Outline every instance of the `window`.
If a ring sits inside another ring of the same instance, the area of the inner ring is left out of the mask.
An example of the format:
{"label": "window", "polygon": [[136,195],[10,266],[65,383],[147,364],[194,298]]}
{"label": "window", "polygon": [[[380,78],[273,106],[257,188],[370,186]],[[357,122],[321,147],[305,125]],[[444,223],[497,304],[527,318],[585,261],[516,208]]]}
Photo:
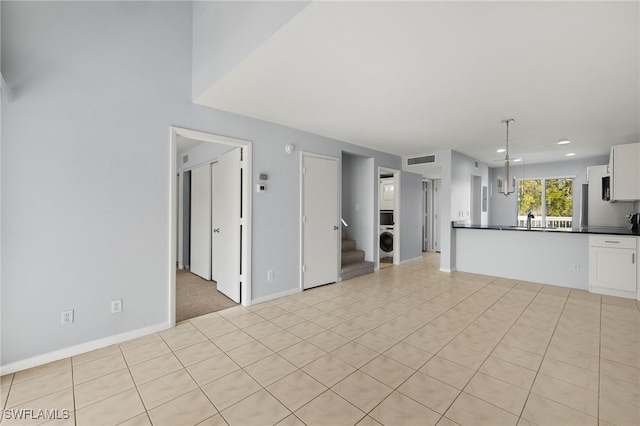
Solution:
{"label": "window", "polygon": [[518,180],[518,226],[525,226],[528,212],[531,211],[535,217],[532,221],[532,226],[538,227],[561,228],[571,228],[573,216],[573,178],[545,178],[541,179]]}

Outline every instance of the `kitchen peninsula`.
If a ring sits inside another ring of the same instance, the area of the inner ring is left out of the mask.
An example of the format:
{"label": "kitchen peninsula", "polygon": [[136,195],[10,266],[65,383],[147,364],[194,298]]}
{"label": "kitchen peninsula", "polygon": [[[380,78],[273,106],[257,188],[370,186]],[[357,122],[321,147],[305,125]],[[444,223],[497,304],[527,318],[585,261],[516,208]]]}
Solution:
{"label": "kitchen peninsula", "polygon": [[[590,236],[601,236],[610,235],[633,243],[634,248],[640,246],[640,233],[627,227],[593,227],[578,229],[533,228],[529,230],[523,227],[487,225],[471,225],[466,223],[452,222],[452,239],[455,248],[456,270],[538,283],[585,290],[589,291],[589,262]],[[637,284],[632,294],[628,292],[627,297],[636,295]],[[634,253],[633,260],[636,270],[638,265]],[[640,276],[640,270],[635,275]]]}

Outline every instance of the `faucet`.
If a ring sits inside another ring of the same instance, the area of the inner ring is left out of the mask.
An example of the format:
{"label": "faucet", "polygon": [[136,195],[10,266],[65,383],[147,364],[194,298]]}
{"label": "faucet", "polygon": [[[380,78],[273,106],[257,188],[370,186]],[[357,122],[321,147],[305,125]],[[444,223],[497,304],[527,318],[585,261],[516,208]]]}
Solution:
{"label": "faucet", "polygon": [[532,212],[533,211],[529,211],[527,215],[527,230],[531,230],[531,220],[535,217]]}

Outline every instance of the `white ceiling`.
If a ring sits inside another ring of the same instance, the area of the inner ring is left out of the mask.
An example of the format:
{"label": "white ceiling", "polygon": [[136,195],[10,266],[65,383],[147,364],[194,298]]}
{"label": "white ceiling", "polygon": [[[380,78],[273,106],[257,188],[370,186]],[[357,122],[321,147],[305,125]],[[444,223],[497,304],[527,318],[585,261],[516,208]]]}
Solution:
{"label": "white ceiling", "polygon": [[[414,155],[450,148],[492,165],[505,156],[495,151],[505,143],[505,128],[502,119],[515,118],[510,128],[511,158],[522,157],[529,163],[565,160],[568,152],[576,152],[575,159],[607,154],[611,145],[640,141],[640,55],[639,2],[411,2],[312,2],[202,95],[198,103],[399,155]],[[568,137],[573,143],[561,146],[555,142]]]}

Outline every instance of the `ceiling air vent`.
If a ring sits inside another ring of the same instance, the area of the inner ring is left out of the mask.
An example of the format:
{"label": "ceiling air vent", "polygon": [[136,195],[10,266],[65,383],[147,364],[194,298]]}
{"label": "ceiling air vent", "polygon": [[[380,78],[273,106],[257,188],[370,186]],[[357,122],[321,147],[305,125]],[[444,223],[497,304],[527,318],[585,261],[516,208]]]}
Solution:
{"label": "ceiling air vent", "polygon": [[407,165],[413,165],[430,163],[434,163],[435,161],[435,155],[427,155],[429,156],[425,156],[410,158],[407,159]]}

